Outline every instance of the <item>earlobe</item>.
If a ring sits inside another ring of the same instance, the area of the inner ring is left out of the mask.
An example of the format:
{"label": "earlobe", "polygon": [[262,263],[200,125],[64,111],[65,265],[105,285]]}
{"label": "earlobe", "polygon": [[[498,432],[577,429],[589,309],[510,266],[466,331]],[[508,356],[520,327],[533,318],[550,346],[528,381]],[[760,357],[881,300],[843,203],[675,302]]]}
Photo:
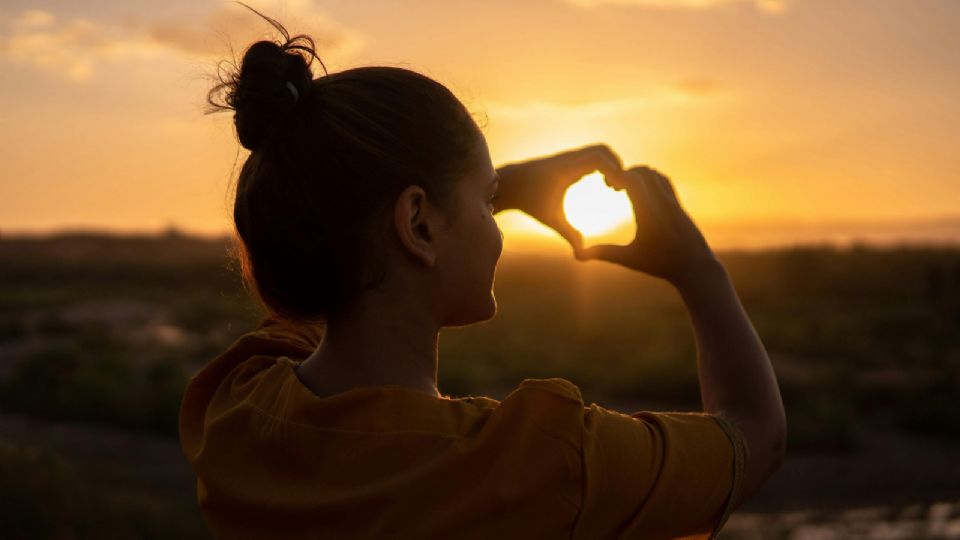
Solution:
{"label": "earlobe", "polygon": [[412,256],[421,261],[428,267],[434,267],[436,260],[434,240],[429,219],[431,211],[426,194],[420,186],[408,186],[399,196],[394,207],[395,228],[401,244]]}

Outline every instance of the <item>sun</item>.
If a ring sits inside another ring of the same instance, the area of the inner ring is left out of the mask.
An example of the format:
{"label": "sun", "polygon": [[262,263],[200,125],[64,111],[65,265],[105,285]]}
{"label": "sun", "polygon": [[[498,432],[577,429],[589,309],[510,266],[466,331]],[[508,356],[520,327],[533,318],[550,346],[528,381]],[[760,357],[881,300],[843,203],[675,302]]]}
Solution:
{"label": "sun", "polygon": [[564,197],[563,206],[568,222],[585,236],[599,236],[613,231],[630,222],[633,217],[632,205],[627,195],[622,191],[618,192],[607,186],[601,173],[595,172],[585,176],[579,181],[568,188]]}

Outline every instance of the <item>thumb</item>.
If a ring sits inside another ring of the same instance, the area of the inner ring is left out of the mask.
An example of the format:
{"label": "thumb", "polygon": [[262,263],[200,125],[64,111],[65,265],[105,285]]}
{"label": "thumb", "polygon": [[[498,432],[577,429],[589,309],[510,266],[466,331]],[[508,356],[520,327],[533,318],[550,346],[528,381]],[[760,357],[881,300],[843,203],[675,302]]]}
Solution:
{"label": "thumb", "polygon": [[624,246],[608,244],[600,244],[579,249],[575,253],[577,260],[603,260],[611,262],[618,262],[622,255]]}
{"label": "thumb", "polygon": [[572,247],[575,254],[583,247],[583,238],[581,232],[565,221],[556,225],[555,229]]}

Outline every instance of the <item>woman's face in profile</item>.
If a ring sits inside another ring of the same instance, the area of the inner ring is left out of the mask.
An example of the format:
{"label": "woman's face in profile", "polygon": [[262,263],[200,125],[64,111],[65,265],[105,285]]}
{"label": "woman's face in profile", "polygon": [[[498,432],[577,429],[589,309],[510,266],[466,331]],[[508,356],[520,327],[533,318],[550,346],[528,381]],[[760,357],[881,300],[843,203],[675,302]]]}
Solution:
{"label": "woman's face in profile", "polygon": [[460,179],[455,189],[456,220],[444,236],[442,256],[438,257],[437,268],[442,280],[442,294],[449,308],[442,326],[459,326],[491,319],[497,311],[493,287],[496,266],[502,251],[503,237],[498,225],[494,219],[494,209],[492,202],[498,187],[498,181],[485,139],[478,129],[478,150],[475,154],[474,166]]}

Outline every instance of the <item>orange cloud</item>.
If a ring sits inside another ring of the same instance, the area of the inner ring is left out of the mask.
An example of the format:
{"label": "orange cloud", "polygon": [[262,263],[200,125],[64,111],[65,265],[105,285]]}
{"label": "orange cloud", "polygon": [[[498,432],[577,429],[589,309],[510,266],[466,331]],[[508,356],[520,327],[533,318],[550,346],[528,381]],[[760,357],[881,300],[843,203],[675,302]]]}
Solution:
{"label": "orange cloud", "polygon": [[0,38],[0,54],[11,61],[59,73],[72,80],[79,81],[89,79],[93,74],[96,64],[110,58],[151,56],[157,53],[156,47],[136,36],[128,36],[117,30],[83,18],[60,22],[52,13],[42,10],[32,9],[25,11],[10,22]]}
{"label": "orange cloud", "polygon": [[[224,3],[197,23],[181,20],[156,22],[148,25],[142,30],[155,41],[196,56],[221,57],[237,44],[244,46],[259,39],[272,38],[273,29],[264,21],[250,11],[234,3]],[[254,8],[285,23],[291,34],[305,33],[317,40],[318,52],[322,58],[327,54],[350,56],[361,48],[365,41],[362,34],[331,19],[314,2],[307,0],[284,2],[273,0],[260,0],[247,2]]]}
{"label": "orange cloud", "polygon": [[706,78],[689,78],[678,81],[675,85],[676,90],[683,94],[694,96],[708,96],[716,94],[723,89],[717,80]]}
{"label": "orange cloud", "polygon": [[[207,16],[199,18],[204,23],[165,22],[161,21],[144,24],[111,25],[83,18],[60,20],[52,12],[36,9],[26,10],[0,26],[0,56],[13,62],[60,74],[71,81],[80,82],[92,79],[99,65],[119,60],[144,60],[163,55],[191,58],[204,57],[222,57],[231,51],[231,43],[245,45],[259,39],[276,39],[271,26],[249,11],[235,4],[223,4]],[[250,2],[254,7],[281,20],[297,21],[304,28],[287,28],[294,33],[307,33],[315,38],[322,59],[332,53],[339,57],[349,56],[361,48],[365,39],[360,33],[334,22],[308,0],[292,1],[281,10],[279,1]]]}
{"label": "orange cloud", "polygon": [[583,7],[594,7],[604,5],[622,5],[648,7],[682,9],[705,9],[735,3],[752,3],[759,10],[769,13],[780,13],[786,10],[786,0],[781,0],[567,0],[569,3]]}

